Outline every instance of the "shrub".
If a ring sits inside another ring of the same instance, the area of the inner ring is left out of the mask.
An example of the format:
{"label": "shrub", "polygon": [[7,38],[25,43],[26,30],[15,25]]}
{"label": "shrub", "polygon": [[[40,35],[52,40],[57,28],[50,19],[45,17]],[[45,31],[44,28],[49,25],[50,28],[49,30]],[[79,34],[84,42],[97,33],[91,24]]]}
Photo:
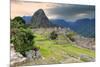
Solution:
{"label": "shrub", "polygon": [[50,39],[54,40],[57,39],[58,35],[55,31],[54,31],[50,33]]}

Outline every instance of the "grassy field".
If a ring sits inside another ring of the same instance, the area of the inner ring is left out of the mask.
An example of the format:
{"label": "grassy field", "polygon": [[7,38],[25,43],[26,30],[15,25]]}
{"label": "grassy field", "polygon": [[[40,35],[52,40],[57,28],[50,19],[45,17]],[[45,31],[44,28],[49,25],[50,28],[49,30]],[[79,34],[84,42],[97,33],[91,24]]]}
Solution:
{"label": "grassy field", "polygon": [[[46,34],[45,33],[41,35],[42,34],[37,34],[36,32],[35,37],[36,35],[35,42],[35,46],[39,47],[40,49],[41,56],[44,58],[43,62],[44,60],[47,64],[58,63],[64,63],[62,62],[66,63],[70,63],[73,62],[71,63],[76,62],[84,62],[84,60],[79,59],[80,57],[80,55],[85,55],[92,58],[95,58],[95,52],[91,50],[85,48],[81,48],[75,45],[70,43],[66,40],[61,40],[63,39],[57,40],[51,40],[47,38],[49,37],[45,36]],[[63,38],[65,37],[61,36],[60,35],[60,39],[62,37]],[[41,61],[40,64],[42,64]],[[64,44],[61,44],[62,43]]]}
{"label": "grassy field", "polygon": [[85,48],[81,48],[77,46],[76,45],[69,42],[63,35],[59,35],[58,39],[56,40],[50,40],[48,36],[49,36],[49,33],[46,32],[45,34],[45,32],[41,34],[37,33],[34,33],[35,37],[36,35],[35,39],[35,43],[34,45],[38,47],[41,55],[41,58],[39,59],[34,60],[30,61],[26,62],[28,63],[22,64],[23,66],[26,65],[24,66],[29,65],[33,65],[48,64],[56,64],[65,63],[63,64],[70,63],[74,63],[87,62],[88,60],[88,58],[87,57],[85,58],[80,58],[80,55],[84,55],[88,56],[89,58],[93,58],[94,60],[95,56],[95,51],[90,50]]}

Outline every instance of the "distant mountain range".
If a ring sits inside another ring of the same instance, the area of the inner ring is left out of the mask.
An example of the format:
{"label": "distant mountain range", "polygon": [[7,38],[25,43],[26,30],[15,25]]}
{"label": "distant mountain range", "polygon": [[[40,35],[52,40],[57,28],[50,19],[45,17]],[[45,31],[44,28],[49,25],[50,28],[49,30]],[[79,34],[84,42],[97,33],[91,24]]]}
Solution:
{"label": "distant mountain range", "polygon": [[51,18],[51,21],[52,23],[57,25],[61,27],[64,27],[69,28],[74,31],[83,36],[88,37],[95,37],[95,19],[93,18],[94,19],[83,18],[85,19],[80,19],[74,22],[72,22],[66,21],[62,19],[58,19],[52,20]]}
{"label": "distant mountain range", "polygon": [[31,24],[31,22],[32,16],[23,16],[24,21],[25,19],[26,24]]}
{"label": "distant mountain range", "polygon": [[94,18],[92,19],[86,18],[80,19],[74,22],[66,21],[63,19],[48,19],[48,18],[45,13],[42,9],[37,10],[32,16],[23,16],[23,18],[26,22],[26,24],[31,24],[33,28],[34,26],[35,28],[38,27],[45,27],[46,28],[50,27],[54,27],[57,26],[55,27],[69,28],[79,34],[86,37],[95,37],[95,19]]}

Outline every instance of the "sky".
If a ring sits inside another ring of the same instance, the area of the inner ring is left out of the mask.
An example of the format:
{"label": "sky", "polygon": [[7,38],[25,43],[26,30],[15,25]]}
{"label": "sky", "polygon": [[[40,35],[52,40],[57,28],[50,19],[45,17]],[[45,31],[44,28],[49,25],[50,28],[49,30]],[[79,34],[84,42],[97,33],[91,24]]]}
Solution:
{"label": "sky", "polygon": [[91,18],[89,19],[94,18],[95,18],[95,6],[91,5],[81,5],[69,4],[55,3],[50,3],[36,2],[21,2],[17,1],[19,2],[11,1],[11,18],[13,18],[17,16],[32,16],[34,13],[35,12],[39,9],[43,9],[45,13],[49,19],[63,19],[69,21],[75,21],[79,19],[87,18]]}

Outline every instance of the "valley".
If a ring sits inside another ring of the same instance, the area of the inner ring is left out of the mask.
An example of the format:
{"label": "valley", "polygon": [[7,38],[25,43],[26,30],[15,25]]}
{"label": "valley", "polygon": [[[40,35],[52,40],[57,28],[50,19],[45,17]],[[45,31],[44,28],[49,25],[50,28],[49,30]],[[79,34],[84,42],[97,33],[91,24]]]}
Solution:
{"label": "valley", "polygon": [[[92,62],[92,61],[95,57],[95,52],[96,51],[85,48],[79,47],[79,46],[74,44],[74,43],[69,42],[68,38],[67,40],[68,37],[64,37],[63,33],[60,34],[57,40],[50,40],[48,36],[50,33],[49,34],[50,30],[49,32],[50,29],[38,29],[38,30],[34,32],[35,37],[36,35],[35,42],[35,46],[36,46],[38,47],[41,54],[41,58],[34,60],[31,61],[27,63],[23,64],[24,65],[35,65],[39,64],[37,65],[44,64],[52,64],[67,63],[72,63],[87,62]],[[81,55],[86,56],[84,59],[86,60],[82,60],[81,58]]]}

